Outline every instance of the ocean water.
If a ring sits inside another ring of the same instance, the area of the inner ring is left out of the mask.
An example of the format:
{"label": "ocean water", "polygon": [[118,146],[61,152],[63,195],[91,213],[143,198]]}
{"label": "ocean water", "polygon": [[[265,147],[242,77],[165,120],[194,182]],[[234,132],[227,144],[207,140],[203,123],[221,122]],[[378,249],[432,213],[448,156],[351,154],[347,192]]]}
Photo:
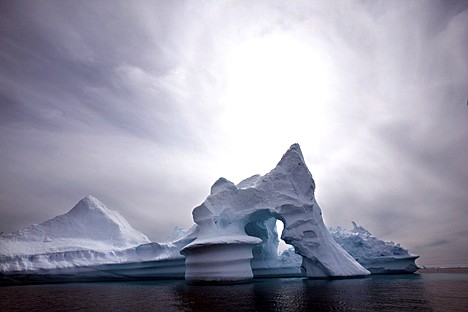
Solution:
{"label": "ocean water", "polygon": [[252,283],[232,285],[191,285],[182,280],[161,281],[78,283],[0,287],[0,311],[156,311],[376,311],[468,311],[468,274],[448,273],[426,273],[410,275],[376,276],[358,279],[326,280],[311,280],[299,278],[255,279]]}

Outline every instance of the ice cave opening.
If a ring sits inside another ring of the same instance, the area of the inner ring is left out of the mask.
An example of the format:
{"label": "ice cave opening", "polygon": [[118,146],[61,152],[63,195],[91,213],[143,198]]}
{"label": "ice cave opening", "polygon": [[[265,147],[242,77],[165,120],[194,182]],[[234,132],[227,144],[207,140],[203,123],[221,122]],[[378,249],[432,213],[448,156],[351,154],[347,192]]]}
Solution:
{"label": "ice cave opening", "polygon": [[276,230],[278,234],[278,238],[279,242],[278,247],[278,256],[280,256],[284,251],[289,250],[292,248],[294,248],[292,245],[288,244],[281,238],[284,228],[284,224],[281,220],[277,219],[276,222]]}
{"label": "ice cave opening", "polygon": [[260,238],[263,241],[252,249],[252,255],[251,266],[254,276],[259,277],[265,277],[293,275],[302,276],[303,274],[300,269],[300,265],[302,261],[302,256],[296,254],[292,245],[286,243],[281,237],[284,228],[284,224],[282,220],[270,214],[263,219],[250,222],[245,227],[245,231],[248,235]]}

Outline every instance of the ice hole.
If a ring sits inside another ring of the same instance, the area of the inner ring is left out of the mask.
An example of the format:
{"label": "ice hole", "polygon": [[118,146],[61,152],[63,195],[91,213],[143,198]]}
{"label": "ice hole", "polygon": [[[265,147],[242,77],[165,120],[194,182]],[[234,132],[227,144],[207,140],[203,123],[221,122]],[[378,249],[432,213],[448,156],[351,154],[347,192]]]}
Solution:
{"label": "ice hole", "polygon": [[277,219],[276,222],[276,228],[278,235],[279,244],[278,245],[278,255],[281,255],[282,252],[291,248],[295,248],[292,245],[288,244],[281,238],[283,230],[284,230],[284,224],[281,220]]}

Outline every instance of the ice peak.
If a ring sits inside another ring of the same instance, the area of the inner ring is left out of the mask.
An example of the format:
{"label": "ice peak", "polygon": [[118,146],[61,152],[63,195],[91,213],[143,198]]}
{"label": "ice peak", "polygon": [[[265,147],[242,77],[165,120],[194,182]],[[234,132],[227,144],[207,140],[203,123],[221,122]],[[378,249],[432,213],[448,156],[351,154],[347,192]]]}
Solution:
{"label": "ice peak", "polygon": [[108,211],[108,207],[107,209],[104,204],[99,201],[98,199],[91,195],[89,195],[79,201],[69,212],[70,213],[82,213],[88,211],[99,210],[104,212]]}
{"label": "ice peak", "polygon": [[356,222],[352,221],[353,229],[352,228],[351,232],[361,234],[359,235],[363,235],[372,236],[372,235],[368,230],[363,227],[356,224]]}
{"label": "ice peak", "polygon": [[221,177],[212,185],[211,190],[211,194],[214,194],[226,189],[234,187],[235,189],[236,187],[233,182],[230,181],[223,177]]}
{"label": "ice peak", "polygon": [[97,198],[91,195],[88,195],[79,202],[85,202],[93,206],[104,206]]}
{"label": "ice peak", "polygon": [[33,225],[10,234],[13,239],[25,241],[34,241],[59,240],[63,243],[67,241],[73,245],[78,241],[89,240],[102,243],[109,244],[120,247],[132,246],[144,243],[148,243],[149,239],[142,233],[131,227],[127,220],[116,211],[108,208],[95,197],[90,195],[80,200],[71,210],[66,213],[55,217],[40,224]]}
{"label": "ice peak", "polygon": [[100,202],[97,198],[91,195],[88,195],[81,200],[84,200],[95,201]]}
{"label": "ice peak", "polygon": [[290,146],[289,150],[294,150],[298,152],[302,155],[302,152],[299,144],[298,143],[294,143]]}
{"label": "ice peak", "polygon": [[296,194],[301,196],[301,198],[308,198],[312,200],[315,187],[315,183],[311,174],[305,163],[299,144],[295,143],[290,147],[282,157],[280,161],[275,168],[268,175],[276,176],[279,179],[284,179],[283,174],[287,175],[289,180],[294,186],[294,190]]}
{"label": "ice peak", "polygon": [[289,167],[294,164],[294,165],[298,165],[305,164],[305,163],[301,149],[298,143],[293,143],[290,147],[282,157],[279,163],[278,162],[278,166],[285,167]]}

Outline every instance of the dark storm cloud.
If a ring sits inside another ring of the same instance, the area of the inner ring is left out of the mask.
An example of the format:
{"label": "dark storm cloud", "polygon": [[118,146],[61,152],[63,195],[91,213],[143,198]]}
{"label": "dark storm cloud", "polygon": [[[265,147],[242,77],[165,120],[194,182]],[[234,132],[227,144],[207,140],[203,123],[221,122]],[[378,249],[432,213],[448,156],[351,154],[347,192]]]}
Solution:
{"label": "dark storm cloud", "polygon": [[[10,116],[10,122],[16,122],[15,118],[38,127],[50,126],[70,128],[78,120],[83,128],[91,124],[100,123],[127,132],[134,132],[138,136],[143,135],[158,140],[170,140],[170,134],[164,132],[172,124],[181,123],[176,101],[173,94],[168,94],[160,82],[176,64],[177,54],[172,55],[164,51],[153,42],[161,41],[166,44],[164,36],[153,38],[139,38],[139,34],[144,33],[137,17],[131,13],[115,14],[110,9],[116,9],[102,2],[95,6],[90,3],[79,4],[71,2],[15,2],[3,13],[2,55],[3,83],[2,93],[9,103],[3,116]],[[154,79],[153,85],[140,85],[139,78],[146,78],[145,75]],[[171,134],[190,137],[190,131],[181,126],[178,133]],[[154,130],[153,124],[159,124],[158,131]],[[59,121],[53,116],[59,116],[64,119]]]}
{"label": "dark storm cloud", "polygon": [[[165,1],[131,3],[124,1],[10,1],[0,3],[0,164],[2,171],[0,182],[0,231],[11,231],[62,213],[84,196],[92,194],[109,206],[120,211],[136,227],[155,239],[163,239],[175,225],[190,226],[190,212],[207,194],[210,183],[229,172],[237,179],[271,168],[293,141],[299,141],[317,184],[317,194],[327,224],[347,226],[353,219],[378,236],[399,242],[431,263],[466,261],[466,234],[460,234],[465,227],[468,198],[468,115],[467,98],[468,5],[466,1],[418,1],[404,2],[370,1],[333,3],[317,2],[257,1],[253,2]],[[330,74],[332,93],[322,106],[321,115],[302,120],[295,119],[316,111],[296,106],[291,114],[290,103],[285,103],[281,114],[274,115],[274,108],[255,103],[238,116],[231,116],[223,98],[228,81],[229,55],[245,42],[266,38],[273,33],[291,36],[320,54]],[[307,123],[301,134],[294,130],[300,123]],[[272,139],[278,133],[285,136]]]}

